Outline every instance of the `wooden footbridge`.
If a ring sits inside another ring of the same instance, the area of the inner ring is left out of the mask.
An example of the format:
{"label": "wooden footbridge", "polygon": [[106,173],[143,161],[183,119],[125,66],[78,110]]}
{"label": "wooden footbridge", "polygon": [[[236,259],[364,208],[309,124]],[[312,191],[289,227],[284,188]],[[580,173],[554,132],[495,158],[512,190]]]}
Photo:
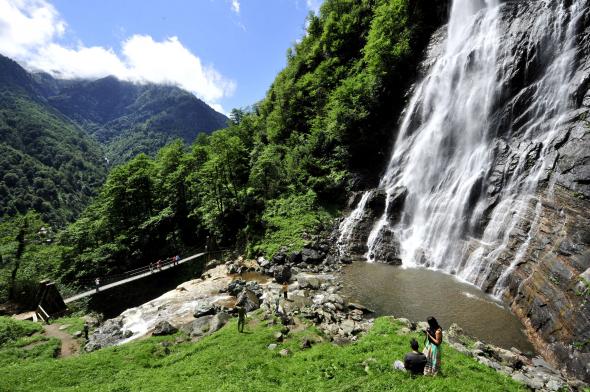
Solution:
{"label": "wooden footbridge", "polygon": [[45,281],[41,282],[39,288],[37,309],[33,312],[29,312],[14,316],[16,319],[28,319],[48,321],[50,318],[63,313],[67,310],[67,304],[74,302],[79,300],[146,277],[151,276],[176,267],[202,257],[223,259],[223,250],[219,251],[205,251],[177,260],[173,258],[159,261],[143,267],[128,271],[122,274],[103,277],[99,277],[101,283],[90,290],[84,291],[70,297],[63,299],[53,282]]}

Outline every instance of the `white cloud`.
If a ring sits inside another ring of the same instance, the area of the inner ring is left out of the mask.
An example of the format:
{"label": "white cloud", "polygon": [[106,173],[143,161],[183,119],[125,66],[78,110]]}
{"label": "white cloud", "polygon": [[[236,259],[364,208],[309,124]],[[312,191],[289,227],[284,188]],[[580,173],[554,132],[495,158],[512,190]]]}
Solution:
{"label": "white cloud", "polygon": [[240,5],[239,0],[231,0],[231,10],[236,13],[239,14],[240,12]]}
{"label": "white cloud", "polygon": [[324,0],[306,0],[306,3],[307,7],[315,13],[318,14],[319,12],[320,7],[323,1]]}
{"label": "white cloud", "polygon": [[65,22],[61,20],[58,13],[52,5],[42,0],[0,0],[0,49],[5,54],[12,57],[25,56],[31,50],[41,45],[49,43],[54,37],[63,35],[66,26]]}
{"label": "white cloud", "polygon": [[[66,25],[52,5],[43,0],[0,0],[0,52],[23,63],[30,69],[44,71],[61,78],[85,78],[92,79],[112,75],[121,79],[140,83],[145,82],[160,83],[176,85],[193,93],[219,111],[224,112],[218,101],[234,93],[237,84],[223,76],[211,66],[203,65],[201,59],[184,46],[177,37],[168,38],[160,42],[156,41],[149,35],[134,35],[122,41],[120,55],[111,48],[96,47],[87,47],[80,43],[74,48],[64,46],[57,41],[65,32]],[[234,0],[232,6],[236,3],[239,11],[239,3]]]}

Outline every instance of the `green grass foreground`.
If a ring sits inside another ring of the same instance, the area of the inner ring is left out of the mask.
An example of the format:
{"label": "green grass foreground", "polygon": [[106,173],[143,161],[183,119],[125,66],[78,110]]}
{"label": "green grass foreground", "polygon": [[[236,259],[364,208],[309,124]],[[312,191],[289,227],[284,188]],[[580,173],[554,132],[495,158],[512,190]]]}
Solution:
{"label": "green grass foreground", "polygon": [[[443,376],[411,378],[408,374],[392,370],[392,362],[403,357],[412,336],[397,334],[399,327],[388,318],[378,319],[371,331],[357,342],[341,347],[328,343],[316,343],[309,349],[301,350],[299,345],[303,338],[318,339],[313,327],[291,335],[273,351],[266,347],[274,342],[273,333],[281,328],[277,326],[266,327],[265,322],[254,318],[248,323],[245,334],[238,334],[235,319],[218,332],[196,343],[186,342],[173,344],[179,336],[151,338],[66,359],[53,359],[43,355],[37,358],[23,358],[8,364],[5,360],[0,369],[0,391],[218,391],[459,391],[518,391],[526,388],[506,377],[445,345],[443,355]],[[279,356],[279,350],[287,348],[293,352],[287,357]],[[4,357],[7,347],[0,348],[0,357]],[[173,342],[167,350],[163,342]]]}

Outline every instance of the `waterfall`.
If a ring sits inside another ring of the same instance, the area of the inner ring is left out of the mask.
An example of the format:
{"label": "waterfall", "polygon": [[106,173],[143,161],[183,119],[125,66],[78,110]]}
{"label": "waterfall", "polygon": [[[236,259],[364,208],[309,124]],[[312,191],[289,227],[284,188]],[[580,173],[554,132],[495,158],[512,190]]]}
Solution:
{"label": "waterfall", "polygon": [[[386,172],[378,186],[388,194],[383,214],[374,221],[367,240],[365,257],[371,262],[384,242],[383,232],[394,232],[402,262],[409,266],[424,266],[453,274],[499,296],[505,287],[509,275],[525,255],[530,238],[535,235],[542,207],[538,194],[542,191],[550,198],[553,184],[550,173],[556,159],[555,140],[560,137],[560,126],[571,103],[568,87],[576,62],[576,37],[579,21],[588,7],[587,0],[560,2],[549,0],[530,2],[534,28],[524,33],[525,53],[513,50],[514,37],[510,36],[501,15],[505,4],[495,0],[455,0],[452,5],[444,47],[423,79],[416,87],[404,113]],[[370,191],[366,192],[354,211],[341,225],[340,250],[344,250],[356,223],[363,217]],[[399,189],[407,190],[400,219],[394,222],[388,214],[389,205]],[[514,88],[516,68],[519,61],[521,86]]]}

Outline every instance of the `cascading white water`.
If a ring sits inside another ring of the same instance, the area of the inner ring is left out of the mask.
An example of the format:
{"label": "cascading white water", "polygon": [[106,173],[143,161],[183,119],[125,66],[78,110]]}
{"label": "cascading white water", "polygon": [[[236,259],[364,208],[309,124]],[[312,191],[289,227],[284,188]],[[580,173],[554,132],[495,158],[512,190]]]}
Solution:
{"label": "cascading white water", "polygon": [[[558,137],[563,114],[568,108],[568,85],[573,75],[576,52],[576,28],[583,11],[588,7],[587,0],[574,1],[569,5],[551,0],[538,1],[533,30],[527,32],[529,53],[535,53],[544,62],[542,74],[534,78],[526,93],[533,94],[529,104],[499,130],[498,120],[499,101],[506,98],[505,90],[516,58],[507,45],[499,16],[503,6],[496,0],[454,0],[452,7],[444,49],[422,82],[418,85],[405,113],[387,170],[379,185],[388,195],[387,206],[396,189],[407,189],[401,221],[392,224],[386,211],[374,224],[367,243],[369,261],[381,244],[383,228],[391,229],[399,239],[402,264],[412,266],[423,265],[450,273],[481,287],[488,280],[492,267],[517,234],[523,238],[512,260],[504,264],[503,270],[488,289],[496,295],[500,295],[506,283],[506,278],[523,256],[531,236],[535,233],[542,207],[536,193],[540,181],[548,177],[548,172],[555,159],[552,140]],[[367,192],[354,212],[342,224],[340,242],[346,242],[354,225],[362,216],[368,196]],[[498,174],[493,170],[499,147],[507,149],[509,158]],[[522,135],[520,146],[510,146],[502,142],[502,135]],[[490,202],[492,190],[490,183],[498,179],[501,183],[494,204]],[[512,97],[515,102],[523,97]],[[551,192],[551,181],[546,192]]]}

